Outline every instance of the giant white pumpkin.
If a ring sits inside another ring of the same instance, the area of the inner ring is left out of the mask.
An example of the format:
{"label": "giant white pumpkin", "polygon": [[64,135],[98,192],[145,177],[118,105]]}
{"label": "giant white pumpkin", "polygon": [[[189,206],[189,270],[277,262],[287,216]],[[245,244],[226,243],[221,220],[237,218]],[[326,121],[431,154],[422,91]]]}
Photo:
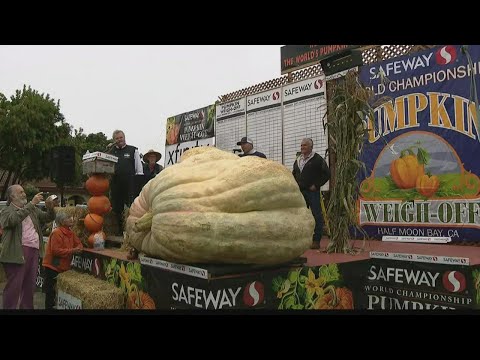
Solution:
{"label": "giant white pumpkin", "polygon": [[127,242],[148,256],[157,257],[174,262],[189,263],[276,264],[286,262],[300,256],[311,244],[314,227],[314,219],[290,171],[281,164],[254,156],[241,157],[212,147],[198,147],[186,151],[178,164],[168,167],[146,184],[131,206],[126,226]]}

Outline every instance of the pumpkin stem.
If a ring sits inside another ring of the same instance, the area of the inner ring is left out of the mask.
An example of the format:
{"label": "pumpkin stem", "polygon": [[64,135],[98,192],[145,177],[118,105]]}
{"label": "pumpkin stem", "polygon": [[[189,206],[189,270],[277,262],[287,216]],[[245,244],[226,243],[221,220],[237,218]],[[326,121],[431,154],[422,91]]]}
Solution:
{"label": "pumpkin stem", "polygon": [[134,302],[136,306],[140,308],[140,307],[144,305],[141,302],[140,296],[138,288],[135,284],[132,284],[131,287],[132,291],[136,292],[135,293],[135,300]]}
{"label": "pumpkin stem", "polygon": [[152,212],[149,211],[144,214],[135,224],[133,228],[133,231],[137,232],[141,232],[146,231],[151,229],[153,216]]}
{"label": "pumpkin stem", "polygon": [[329,291],[331,293],[332,297],[332,306],[335,307],[336,307],[338,303],[338,298],[335,289],[336,288],[332,285],[330,285],[325,288],[325,292]]}
{"label": "pumpkin stem", "polygon": [[408,148],[403,150],[402,149],[400,157],[402,158],[408,155],[414,155],[415,157],[415,154],[411,148]]}

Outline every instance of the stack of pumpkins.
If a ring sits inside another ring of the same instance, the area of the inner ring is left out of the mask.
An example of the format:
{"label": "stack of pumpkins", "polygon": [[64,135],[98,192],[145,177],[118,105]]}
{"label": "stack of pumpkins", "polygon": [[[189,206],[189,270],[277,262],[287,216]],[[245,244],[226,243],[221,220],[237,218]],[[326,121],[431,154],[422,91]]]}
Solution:
{"label": "stack of pumpkins", "polygon": [[85,227],[90,233],[88,240],[89,246],[93,248],[96,242],[104,242],[106,236],[102,230],[104,221],[103,215],[107,213],[111,210],[111,205],[108,197],[104,195],[109,190],[109,181],[105,174],[92,174],[86,182],[85,187],[91,196],[92,195],[87,204],[89,212],[85,217],[84,222]]}

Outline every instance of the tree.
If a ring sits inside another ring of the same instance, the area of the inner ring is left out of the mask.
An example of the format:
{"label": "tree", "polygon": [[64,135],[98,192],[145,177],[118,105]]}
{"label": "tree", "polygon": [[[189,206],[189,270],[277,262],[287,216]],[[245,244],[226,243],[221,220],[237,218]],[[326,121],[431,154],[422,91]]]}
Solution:
{"label": "tree", "polygon": [[[60,102],[50,98],[49,94],[42,94],[28,87],[24,86],[22,90],[18,90],[9,99],[0,93],[0,151],[0,169],[7,171],[2,176],[7,185],[10,181],[22,184],[27,181],[34,181],[49,177],[50,171],[51,148],[58,145],[67,145],[75,147],[76,159],[76,173],[73,181],[69,185],[80,185],[86,178],[82,173],[82,156],[88,151],[104,151],[109,141],[103,132],[85,135],[82,127],[77,130],[67,123],[64,116],[60,111]],[[1,198],[5,198],[6,185],[3,190]]]}
{"label": "tree", "polygon": [[71,139],[71,145],[75,146],[76,156],[76,170],[75,183],[79,184],[86,180],[87,176],[82,174],[82,157],[87,151],[92,152],[100,151],[103,152],[107,146],[109,141],[103,131],[95,134],[93,133],[86,135],[84,131],[80,126],[79,130],[74,129],[74,135]]}
{"label": "tree", "polygon": [[[37,180],[47,177],[49,173],[48,165],[50,148],[58,143],[63,138],[68,138],[71,130],[70,126],[60,112],[60,104],[51,98],[49,94],[40,93],[30,87],[24,86],[22,90],[18,90],[8,99],[0,92],[0,138],[2,142],[0,146],[0,168],[7,171],[9,180],[12,176],[14,181],[22,183],[26,180]],[[4,199],[6,190],[5,186],[2,196]]]}

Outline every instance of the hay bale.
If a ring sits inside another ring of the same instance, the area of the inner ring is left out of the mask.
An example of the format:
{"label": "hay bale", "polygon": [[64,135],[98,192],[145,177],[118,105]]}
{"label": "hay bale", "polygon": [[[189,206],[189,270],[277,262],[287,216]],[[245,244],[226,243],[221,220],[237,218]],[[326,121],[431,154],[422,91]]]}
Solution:
{"label": "hay bale", "polygon": [[122,290],[107,282],[96,278],[90,275],[78,272],[73,270],[69,270],[58,275],[57,280],[57,288],[81,300],[83,309],[125,309],[125,298],[124,293]]}

